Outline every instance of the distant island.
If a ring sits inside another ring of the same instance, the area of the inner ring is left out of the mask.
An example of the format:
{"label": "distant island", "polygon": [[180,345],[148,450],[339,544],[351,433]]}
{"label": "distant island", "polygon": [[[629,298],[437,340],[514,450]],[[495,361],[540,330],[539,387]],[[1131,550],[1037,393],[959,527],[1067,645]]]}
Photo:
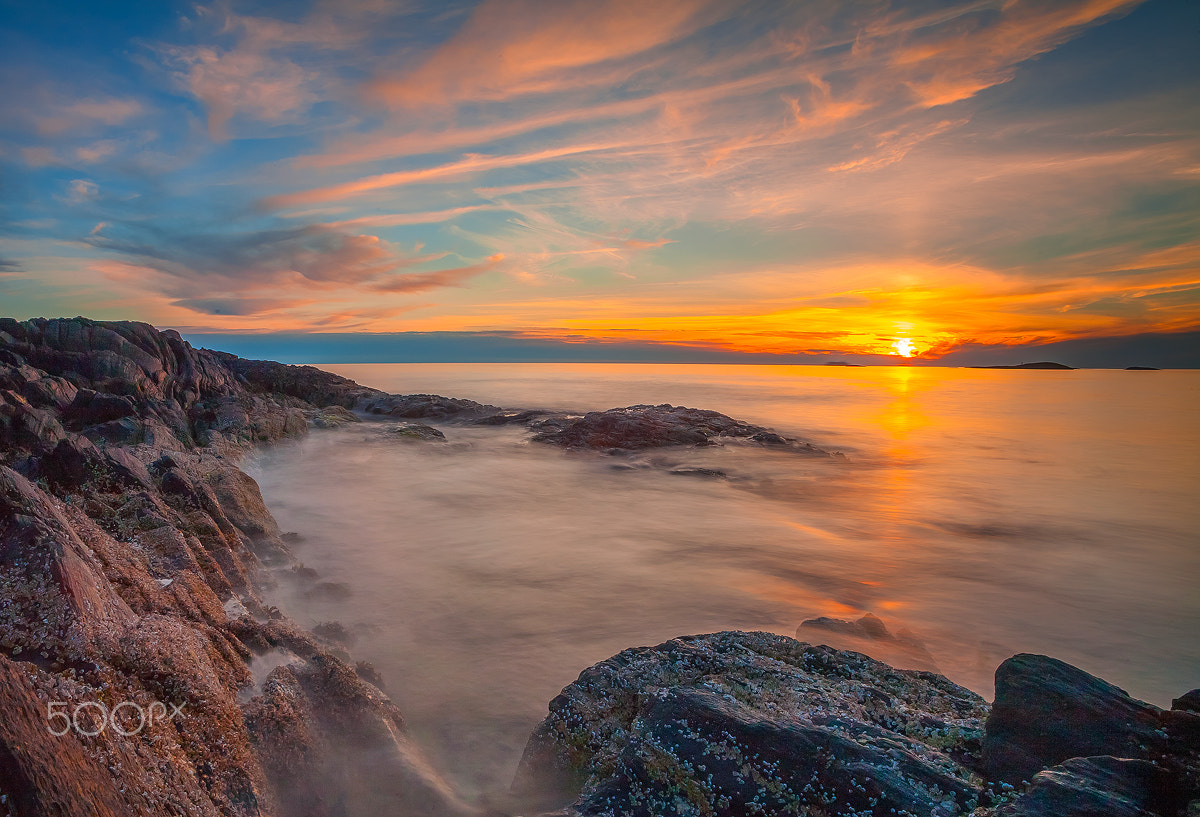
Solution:
{"label": "distant island", "polygon": [[1125,368],[1126,371],[1161,371],[1161,369],[1157,367],[1137,366],[1130,366]]}
{"label": "distant island", "polygon": [[853,363],[845,361],[828,361],[822,365],[829,366],[856,367],[860,367],[862,364]]}
{"label": "distant island", "polygon": [[969,367],[971,368],[994,369],[1033,369],[1056,370],[1073,370],[1076,368],[1055,362],[1047,361],[1042,362],[1024,363],[1017,365],[998,365]]}

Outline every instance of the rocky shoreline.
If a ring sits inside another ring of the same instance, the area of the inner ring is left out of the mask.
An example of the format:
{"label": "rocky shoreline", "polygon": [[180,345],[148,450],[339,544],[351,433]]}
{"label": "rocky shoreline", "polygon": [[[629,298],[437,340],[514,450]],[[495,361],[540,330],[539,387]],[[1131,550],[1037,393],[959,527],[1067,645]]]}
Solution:
{"label": "rocky shoreline", "polygon": [[535,442],[618,457],[670,446],[751,445],[823,458],[841,455],[711,411],[670,406],[635,406],[579,415],[508,409],[433,395],[390,395],[312,367],[286,365],[194,349],[176,334],[142,324],[77,318],[0,323],[0,815],[278,815],[285,817],[523,814],[597,815],[890,814],[931,815],[1200,815],[1200,692],[1187,693],[1165,712],[1063,663],[1041,656],[1015,656],[999,668],[994,705],[930,672],[895,669],[865,656],[765,633],[729,632],[675,639],[657,647],[629,649],[585,671],[550,704],[550,714],[530,738],[508,803],[484,807],[464,802],[415,746],[373,667],[353,660],[333,632],[306,632],[264,601],[262,592],[295,572],[287,542],[239,460],[252,446],[375,417],[404,420],[413,441],[436,441],[441,432],[419,421],[526,427]]}

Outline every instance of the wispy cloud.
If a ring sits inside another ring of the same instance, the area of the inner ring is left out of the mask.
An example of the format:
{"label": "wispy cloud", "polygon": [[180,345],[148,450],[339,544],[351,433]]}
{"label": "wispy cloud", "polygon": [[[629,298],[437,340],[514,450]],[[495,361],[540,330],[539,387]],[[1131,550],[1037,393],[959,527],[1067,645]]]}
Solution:
{"label": "wispy cloud", "polygon": [[494,269],[504,260],[503,254],[496,254],[479,264],[424,273],[393,276],[374,284],[372,288],[381,292],[396,293],[405,293],[420,292],[443,287],[462,285],[467,280]]}
{"label": "wispy cloud", "polygon": [[275,196],[263,200],[261,204],[267,210],[339,200],[371,192],[414,184],[459,179],[492,169],[530,165],[610,149],[612,145],[586,143],[556,147],[527,154],[490,156],[486,155],[469,155],[458,161],[438,166],[374,175],[335,185]]}
{"label": "wispy cloud", "polygon": [[442,223],[471,213],[496,211],[501,208],[494,205],[471,205],[444,210],[406,213],[393,213],[377,214],[328,223],[326,226],[333,229],[356,229],[364,227],[386,227]]}
{"label": "wispy cloud", "polygon": [[287,58],[277,58],[244,47],[228,51],[210,47],[165,47],[159,51],[162,58],[173,70],[180,85],[206,106],[209,132],[214,139],[228,138],[228,124],[235,114],[243,113],[265,122],[275,123],[299,120],[320,98],[312,86],[320,77]]}
{"label": "wispy cloud", "polygon": [[301,122],[316,104],[348,92],[348,83],[340,72],[326,70],[330,65],[313,59],[314,54],[344,55],[359,50],[379,33],[372,28],[374,23],[399,16],[399,8],[368,1],[355,0],[341,3],[317,2],[307,14],[293,21],[234,12],[231,4],[195,5],[188,26],[209,33],[222,44],[207,42],[191,45],[160,43],[152,48],[172,75],[177,86],[198,99],[206,109],[209,134],[216,140],[228,139],[230,122],[237,116],[269,124]]}
{"label": "wispy cloud", "polygon": [[391,104],[409,108],[444,105],[476,100],[500,100],[604,81],[610,84],[615,77],[605,71],[597,78],[594,68],[643,53],[694,31],[704,18],[700,13],[706,4],[697,0],[660,0],[649,15],[645,4],[634,0],[564,0],[550,4],[533,0],[488,0],[479,6],[458,33],[415,69],[378,80],[374,90]]}
{"label": "wispy cloud", "polygon": [[94,97],[71,100],[49,105],[33,116],[38,132],[45,135],[57,135],[67,131],[91,130],[98,126],[111,126],[124,124],[144,111],[141,101],[129,98]]}

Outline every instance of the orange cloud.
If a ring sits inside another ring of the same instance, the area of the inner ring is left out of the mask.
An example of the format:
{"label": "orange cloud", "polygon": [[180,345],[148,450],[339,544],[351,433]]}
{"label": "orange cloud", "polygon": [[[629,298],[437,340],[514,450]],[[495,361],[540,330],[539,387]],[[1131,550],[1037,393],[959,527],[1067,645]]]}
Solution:
{"label": "orange cloud", "polygon": [[462,100],[481,99],[493,100],[560,89],[582,81],[571,70],[639,54],[694,30],[702,3],[697,0],[658,0],[651,11],[639,0],[561,0],[552,4],[533,0],[489,0],[476,9],[462,29],[415,71],[378,81],[374,90],[390,103],[406,107],[451,104]]}
{"label": "orange cloud", "polygon": [[492,211],[500,209],[492,205],[472,205],[445,210],[423,212],[380,214],[333,222],[323,225],[331,229],[355,229],[361,227],[381,227],[439,223],[453,219],[459,216],[477,212]]}
{"label": "orange cloud", "polygon": [[451,286],[458,286],[469,279],[496,268],[504,259],[504,254],[496,254],[479,264],[425,273],[398,275],[374,284],[373,289],[383,292],[394,293],[410,293]]}
{"label": "orange cloud", "polygon": [[472,154],[457,162],[427,168],[374,175],[353,181],[325,187],[265,198],[260,204],[267,209],[276,209],[315,203],[340,200],[374,191],[419,183],[461,178],[485,170],[534,164],[604,150],[614,146],[602,144],[581,144],[563,146],[525,154],[490,156]]}
{"label": "orange cloud", "polygon": [[1017,64],[1050,50],[1066,40],[1080,29],[1116,14],[1129,11],[1144,0],[1085,0],[1081,2],[1047,4],[1019,0],[1005,4],[995,20],[986,20],[977,8],[960,8],[955,25],[909,27],[904,33],[907,42],[892,52],[889,61],[891,69],[899,73],[919,104],[925,107],[947,105],[973,96],[981,90],[1011,80]]}

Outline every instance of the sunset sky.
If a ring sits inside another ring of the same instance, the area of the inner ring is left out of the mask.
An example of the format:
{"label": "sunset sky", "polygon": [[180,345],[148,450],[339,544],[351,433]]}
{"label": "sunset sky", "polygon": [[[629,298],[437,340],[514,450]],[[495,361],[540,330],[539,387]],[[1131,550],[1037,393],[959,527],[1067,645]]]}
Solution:
{"label": "sunset sky", "polygon": [[141,320],[238,352],[238,334],[363,349],[426,348],[426,358],[511,348],[512,356],[651,359],[816,354],[814,360],[907,353],[930,359],[1043,359],[1030,346],[1114,348],[1150,341],[1200,357],[1200,5],[1193,0],[965,0],[961,2],[646,0],[337,0],[333,2],[0,2],[0,313],[17,318],[67,316]]}

